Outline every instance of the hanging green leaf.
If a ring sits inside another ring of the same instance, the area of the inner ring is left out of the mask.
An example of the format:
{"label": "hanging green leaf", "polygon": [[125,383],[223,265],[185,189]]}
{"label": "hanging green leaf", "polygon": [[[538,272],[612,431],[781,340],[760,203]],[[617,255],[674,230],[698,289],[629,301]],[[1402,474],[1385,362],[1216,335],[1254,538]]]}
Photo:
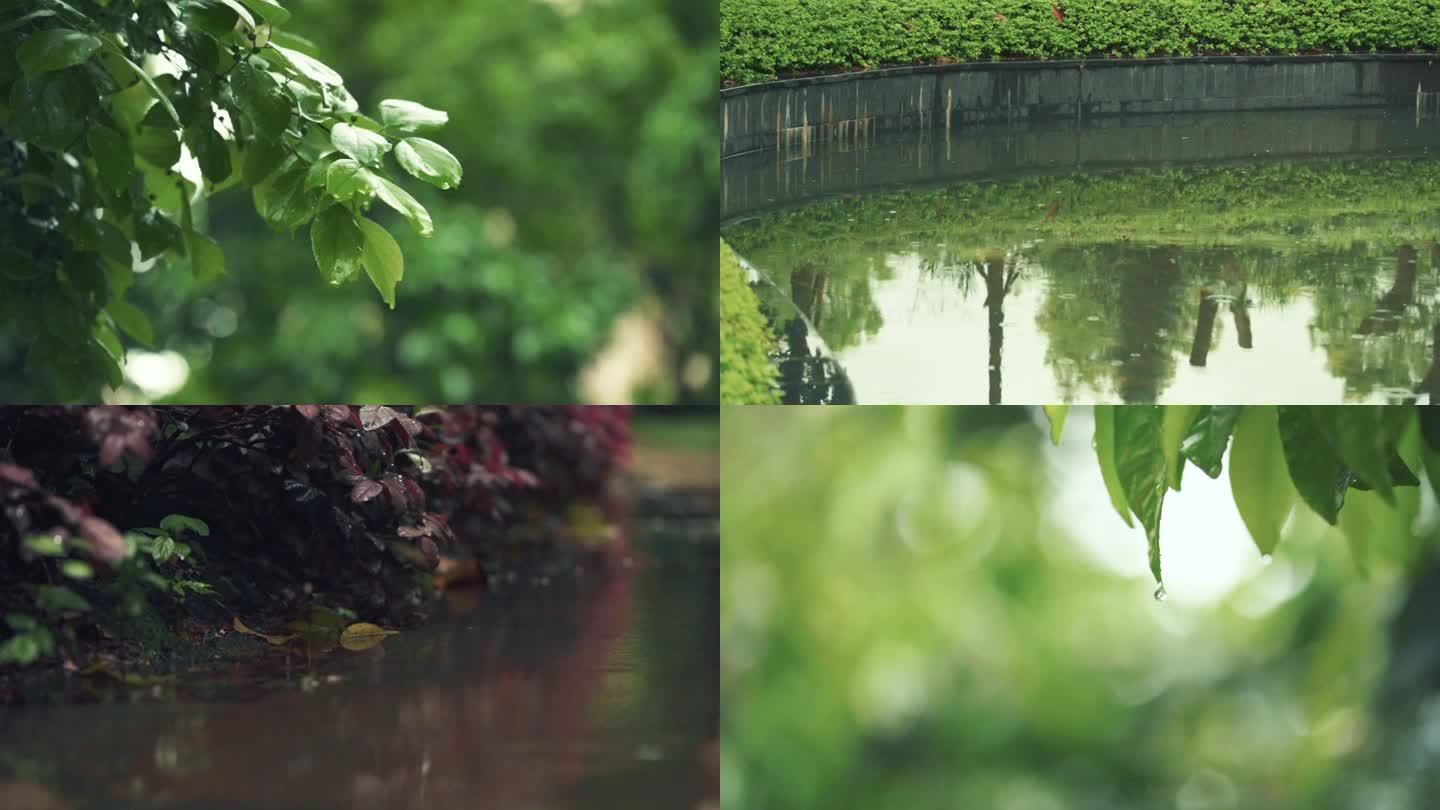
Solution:
{"label": "hanging green leaf", "polygon": [[1217,406],[1202,406],[1181,446],[1181,453],[1211,478],[1217,478],[1222,470],[1222,459],[1234,426],[1244,406]]}
{"label": "hanging green leaf", "polygon": [[1053,444],[1058,445],[1062,437],[1064,426],[1070,405],[1048,405],[1042,408],[1049,422],[1050,428],[1050,437]]}
{"label": "hanging green leaf", "polygon": [[1094,446],[1104,482],[1113,506],[1128,526],[1133,526],[1132,514],[1124,490],[1117,473],[1114,450],[1115,442],[1115,425],[1114,421],[1116,406],[1098,405],[1093,407],[1095,424],[1094,435]]}
{"label": "hanging green leaf", "polygon": [[1394,451],[1393,440],[1388,434],[1384,409],[1376,407],[1331,406],[1311,408],[1312,417],[1335,439],[1342,461],[1383,499],[1392,503],[1394,498],[1389,462]]}
{"label": "hanging green leaf", "polygon": [[1162,581],[1159,532],[1163,502],[1167,487],[1165,459],[1160,443],[1163,429],[1163,414],[1158,406],[1132,406],[1118,407],[1115,412],[1115,463],[1118,478],[1124,490],[1128,504],[1144,528],[1147,536],[1150,569],[1157,582]]}
{"label": "hanging green leaf", "polygon": [[1290,476],[1301,499],[1330,524],[1336,524],[1348,484],[1347,472],[1329,434],[1317,423],[1313,406],[1279,406],[1278,421],[1283,450]]}
{"label": "hanging green leaf", "polygon": [[394,183],[378,175],[373,175],[373,183],[377,196],[385,203],[405,216],[420,236],[427,237],[433,234],[433,223],[428,212],[416,199]]}
{"label": "hanging green leaf", "polygon": [[1167,482],[1171,489],[1180,490],[1185,460],[1181,454],[1182,443],[1190,431],[1197,417],[1201,406],[1189,405],[1163,405],[1163,416],[1161,440],[1161,447],[1167,471]]}
{"label": "hanging green leaf", "polygon": [[1259,551],[1266,555],[1273,553],[1279,541],[1282,528],[1294,502],[1295,490],[1291,482],[1280,437],[1277,412],[1275,406],[1250,406],[1243,411],[1235,425],[1230,458],[1230,485],[1237,509]]}
{"label": "hanging green leaf", "polygon": [[403,254],[393,237],[381,226],[368,219],[361,217],[358,222],[364,241],[362,257],[363,266],[385,302],[394,310],[396,287],[403,277],[404,269]]}
{"label": "hanging green leaf", "polygon": [[316,217],[311,226],[311,239],[313,253],[322,276],[330,285],[340,285],[352,279],[361,267],[364,239],[354,214],[342,206],[336,205],[328,208]]}

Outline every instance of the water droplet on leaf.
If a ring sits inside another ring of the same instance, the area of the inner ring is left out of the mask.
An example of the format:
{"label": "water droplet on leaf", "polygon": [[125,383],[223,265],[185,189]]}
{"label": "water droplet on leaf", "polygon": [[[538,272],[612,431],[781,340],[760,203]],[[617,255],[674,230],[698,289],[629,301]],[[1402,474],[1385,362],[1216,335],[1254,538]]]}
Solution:
{"label": "water droplet on leaf", "polygon": [[1168,597],[1163,582],[1156,587],[1153,595],[1156,601],[1163,602],[1167,600]]}

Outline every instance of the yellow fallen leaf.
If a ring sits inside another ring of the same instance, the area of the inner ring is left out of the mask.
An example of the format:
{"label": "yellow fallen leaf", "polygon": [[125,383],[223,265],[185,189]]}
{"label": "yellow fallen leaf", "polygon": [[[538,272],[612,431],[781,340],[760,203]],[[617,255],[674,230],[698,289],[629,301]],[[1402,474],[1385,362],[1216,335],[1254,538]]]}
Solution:
{"label": "yellow fallen leaf", "polygon": [[243,634],[252,635],[263,639],[270,644],[275,645],[283,645],[296,637],[296,634],[279,635],[262,633],[254,630],[245,625],[239,617],[235,616],[232,623],[235,630]]}
{"label": "yellow fallen leaf", "polygon": [[347,650],[358,651],[369,649],[377,645],[388,635],[398,634],[399,631],[385,629],[370,623],[361,622],[351,624],[342,631],[340,638],[341,645]]}

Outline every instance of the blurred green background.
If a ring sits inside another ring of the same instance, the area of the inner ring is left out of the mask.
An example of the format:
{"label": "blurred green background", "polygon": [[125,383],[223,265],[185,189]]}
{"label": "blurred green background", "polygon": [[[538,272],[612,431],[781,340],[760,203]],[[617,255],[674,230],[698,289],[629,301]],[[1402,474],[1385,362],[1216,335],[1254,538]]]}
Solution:
{"label": "blurred green background", "polygon": [[712,113],[716,58],[715,3],[656,0],[294,0],[288,29],[311,39],[367,111],[384,98],[406,98],[449,111],[450,124],[434,136],[460,158],[466,175],[459,190],[412,189],[435,216],[436,236],[424,240],[396,227],[407,264],[395,311],[388,311],[368,283],[330,289],[315,271],[307,237],[274,235],[259,222],[246,195],[225,192],[209,205],[209,226],[226,251],[230,273],[217,284],[195,285],[180,267],[142,274],[134,297],[150,311],[167,345],[132,359],[131,378],[148,381],[129,396],[217,402],[292,401],[715,401],[717,337],[713,227],[718,215],[718,147]]}
{"label": "blurred green background", "polygon": [[[1261,560],[1235,510],[1228,480],[1194,474],[1167,500],[1161,532],[1167,599],[1154,599],[1142,531],[1126,527],[1110,507],[1090,443],[1093,426],[1089,409],[1073,408],[1062,445],[1051,448],[1038,408],[796,408],[747,406],[722,410],[722,808],[754,810],[842,807],[927,808],[1418,808],[1432,806],[1440,747],[1440,577],[1431,552],[1387,557],[1421,560],[1407,570],[1379,559],[1358,568],[1342,536],[1307,510],[1293,512],[1284,540],[1270,561]],[[1423,485],[1420,519],[1404,537],[1373,537],[1377,544],[1432,544],[1437,513],[1434,497]]]}

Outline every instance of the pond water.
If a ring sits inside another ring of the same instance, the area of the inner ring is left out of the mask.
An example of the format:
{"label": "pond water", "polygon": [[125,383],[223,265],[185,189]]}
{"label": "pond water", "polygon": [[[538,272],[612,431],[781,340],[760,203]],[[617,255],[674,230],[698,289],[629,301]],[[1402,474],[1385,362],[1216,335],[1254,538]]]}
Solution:
{"label": "pond water", "polygon": [[587,571],[557,580],[518,583],[496,591],[452,591],[435,619],[362,652],[335,651],[312,659],[302,652],[272,651],[263,662],[236,662],[200,675],[189,671],[144,687],[107,687],[93,679],[69,678],[39,704],[0,712],[0,806],[15,808],[386,808],[576,810],[580,808],[699,808],[718,796],[714,741],[718,731],[718,553],[714,515],[675,514],[673,509],[660,517],[637,516],[633,553],[611,573]]}
{"label": "pond water", "polygon": [[1189,115],[976,127],[954,132],[922,132],[743,155],[723,162],[723,235],[765,281],[754,285],[777,338],[772,356],[778,367],[817,366],[821,353],[848,378],[848,387],[796,373],[781,374],[786,402],[826,402],[849,397],[867,403],[1145,402],[1314,403],[1428,401],[1440,385],[1436,337],[1440,311],[1440,119],[1417,120],[1414,109]]}

